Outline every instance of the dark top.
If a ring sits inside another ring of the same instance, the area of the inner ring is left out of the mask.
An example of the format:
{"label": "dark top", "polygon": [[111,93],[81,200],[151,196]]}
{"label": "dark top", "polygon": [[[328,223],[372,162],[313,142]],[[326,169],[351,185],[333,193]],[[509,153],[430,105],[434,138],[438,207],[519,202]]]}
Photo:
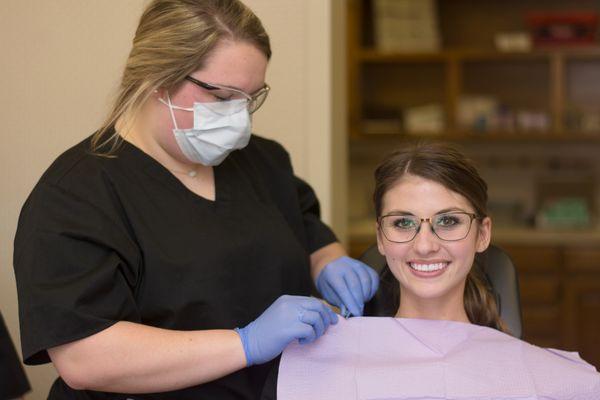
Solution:
{"label": "dark top", "polygon": [[[15,240],[14,262],[19,298],[23,356],[26,364],[37,364],[50,362],[46,349],[92,335],[121,320],[176,330],[229,329],[246,325],[257,317],[281,294],[307,295],[311,293],[309,254],[335,241],[334,234],[319,220],[319,204],[312,189],[293,174],[288,154],[280,145],[270,140],[253,136],[247,148],[232,153],[221,165],[214,168],[216,201],[210,201],[191,192],[163,166],[131,144],[124,142],[113,159],[89,154],[89,139],[63,153],[43,175],[26,202],[21,213]],[[211,383],[175,392],[152,395],[120,395],[72,390],[59,378],[51,388],[50,399],[153,398],[186,399],[254,399],[259,397],[267,374],[273,366],[272,362],[242,370]]]}
{"label": "dark top", "polygon": [[0,315],[0,400],[11,399],[20,397],[30,390],[30,386],[22,367],[21,363],[7,329],[1,314]]}

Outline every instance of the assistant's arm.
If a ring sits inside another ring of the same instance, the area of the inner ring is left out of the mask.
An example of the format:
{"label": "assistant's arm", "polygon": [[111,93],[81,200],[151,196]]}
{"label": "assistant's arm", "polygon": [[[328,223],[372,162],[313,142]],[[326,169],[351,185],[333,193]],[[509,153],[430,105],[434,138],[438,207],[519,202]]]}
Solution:
{"label": "assistant's arm", "polygon": [[182,331],[168,330],[130,322],[120,321],[108,328],[86,338],[48,349],[51,360],[65,382],[73,389],[128,393],[145,393],[170,391],[205,383],[227,375],[245,367],[246,363],[243,346],[238,334],[232,330]]}
{"label": "assistant's arm", "polygon": [[109,392],[144,393],[171,391],[208,382],[229,374],[247,366],[268,362],[280,354],[287,345],[294,340],[304,343],[310,343],[323,334],[331,323],[337,323],[337,316],[319,300],[310,297],[285,295],[280,297],[257,318],[246,326],[235,330],[177,331],[163,329],[122,321],[86,338],[48,349],[52,361],[67,384],[75,389],[85,389]]}

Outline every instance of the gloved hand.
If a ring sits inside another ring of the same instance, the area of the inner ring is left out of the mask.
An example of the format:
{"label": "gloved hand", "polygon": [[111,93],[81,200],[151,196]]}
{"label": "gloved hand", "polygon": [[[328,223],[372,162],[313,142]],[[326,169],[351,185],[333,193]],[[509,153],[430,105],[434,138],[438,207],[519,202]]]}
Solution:
{"label": "gloved hand", "polygon": [[347,310],[355,316],[359,316],[363,314],[364,308],[364,303],[372,298],[375,294],[379,285],[379,279],[378,275],[372,268],[361,262],[347,256],[343,256],[331,262],[324,267],[319,274],[316,281],[316,285],[318,290],[325,299],[331,304]]}
{"label": "gloved hand", "polygon": [[336,324],[338,320],[337,314],[319,300],[311,297],[282,295],[255,320],[243,328],[236,328],[242,342],[248,366],[264,363],[278,356],[289,343],[297,339],[302,344],[311,342],[322,335],[331,324]]}

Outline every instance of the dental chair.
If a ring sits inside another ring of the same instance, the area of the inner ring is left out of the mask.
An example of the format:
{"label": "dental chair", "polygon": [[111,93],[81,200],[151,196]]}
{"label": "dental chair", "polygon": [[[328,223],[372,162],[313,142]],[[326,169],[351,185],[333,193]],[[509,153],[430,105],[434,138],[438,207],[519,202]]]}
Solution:
{"label": "dental chair", "polygon": [[[480,268],[490,284],[494,292],[501,317],[514,337],[521,338],[522,334],[521,309],[518,280],[515,268],[509,256],[502,250],[496,246],[490,245],[486,251],[476,255],[474,268]],[[368,248],[365,253],[359,259],[379,272],[380,280],[380,288],[372,300],[365,305],[365,315],[374,316],[393,316],[397,310],[393,309],[393,301],[389,293],[392,286],[397,284],[397,280],[386,267],[386,259],[379,252],[376,244]]]}

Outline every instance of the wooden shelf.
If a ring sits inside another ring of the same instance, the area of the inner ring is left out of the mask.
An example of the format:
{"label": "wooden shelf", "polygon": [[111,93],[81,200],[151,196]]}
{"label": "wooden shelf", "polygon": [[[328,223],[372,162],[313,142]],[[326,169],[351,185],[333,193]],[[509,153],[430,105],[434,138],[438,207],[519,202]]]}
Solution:
{"label": "wooden shelf", "polygon": [[[572,107],[595,107],[600,101],[600,72],[600,47],[546,49],[523,53],[507,53],[482,49],[451,49],[438,52],[411,53],[383,52],[371,49],[358,48],[349,59],[350,67],[349,102],[348,107],[350,119],[350,137],[374,137],[361,131],[361,120],[370,109],[399,109],[430,103],[440,104],[444,107],[449,132],[457,129],[457,112],[462,97],[475,94],[494,97],[514,110],[538,110],[549,113],[551,134],[474,134],[452,133],[447,136],[455,139],[480,140],[509,140],[513,141],[537,139],[553,141],[597,141],[597,134],[561,134],[569,128],[567,124],[568,110]],[[588,77],[584,83],[580,77],[584,74]]]}
{"label": "wooden shelf", "polygon": [[524,132],[520,133],[508,132],[487,132],[483,133],[471,132],[454,132],[450,131],[438,135],[428,134],[419,135],[415,134],[397,133],[398,134],[389,133],[383,134],[363,133],[356,137],[350,138],[350,144],[362,145],[371,142],[377,142],[381,144],[388,142],[438,141],[475,142],[513,143],[518,142],[538,142],[542,140],[546,142],[559,143],[593,143],[600,144],[600,132],[594,133],[583,133],[565,132],[558,133],[542,132],[538,133],[534,132]]}
{"label": "wooden shelf", "polygon": [[477,61],[525,61],[532,60],[536,61],[545,59],[549,60],[554,57],[560,57],[578,59],[591,59],[600,58],[600,47],[595,47],[565,48],[558,48],[538,49],[528,52],[501,52],[491,49],[449,49],[438,52],[412,52],[408,53],[400,52],[385,52],[374,49],[360,49],[356,54],[357,61],[368,62],[439,62],[452,60]]}
{"label": "wooden shelf", "polygon": [[392,62],[390,63],[399,62],[444,62],[448,60],[451,54],[447,52],[434,52],[412,53],[381,52],[376,50],[362,50],[357,55],[357,60],[365,62]]}
{"label": "wooden shelf", "polygon": [[[439,51],[413,52],[383,51],[376,48],[375,27],[372,0],[348,0],[348,121],[350,137],[372,138],[379,135],[368,135],[362,132],[361,121],[367,118],[397,112],[412,107],[429,104],[440,104],[444,109],[448,131],[459,129],[458,113],[463,97],[478,96],[495,99],[510,112],[527,111],[547,113],[551,135],[509,134],[493,134],[477,135],[453,133],[443,137],[454,140],[527,141],[536,140],[585,142],[599,140],[594,135],[561,133],[577,126],[569,123],[570,112],[584,110],[589,123],[590,114],[600,103],[600,71],[600,45],[548,46],[525,52],[501,52],[493,47],[495,33],[527,30],[524,15],[533,8],[569,9],[550,0],[534,0],[526,4],[518,0],[508,0],[502,3],[492,2],[479,2],[475,5],[469,0],[437,1],[439,30],[443,49]],[[575,0],[569,5],[585,9],[596,10],[588,0]]]}

